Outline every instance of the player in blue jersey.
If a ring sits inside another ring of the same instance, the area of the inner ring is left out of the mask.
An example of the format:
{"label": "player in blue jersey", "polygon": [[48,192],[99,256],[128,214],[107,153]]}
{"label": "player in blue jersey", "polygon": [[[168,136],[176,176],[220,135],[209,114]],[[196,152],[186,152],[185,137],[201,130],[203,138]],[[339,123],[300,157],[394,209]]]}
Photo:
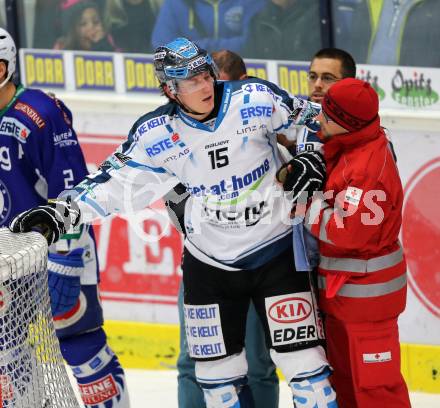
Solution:
{"label": "player in blue jersey", "polygon": [[[71,188],[88,174],[82,153],[73,127],[71,113],[61,101],[38,90],[16,86],[12,80],[16,64],[16,50],[14,42],[8,32],[0,28],[0,226],[8,226],[13,217],[30,208],[47,203],[48,197],[56,197],[64,190]],[[93,230],[82,226],[65,235],[55,244],[50,247],[48,264],[51,305],[57,335],[60,342],[62,354],[77,380],[81,396],[86,407],[127,408],[129,404],[124,373],[115,355],[108,345],[103,327],[103,315],[98,293],[99,271]]]}
{"label": "player in blue jersey", "polygon": [[[126,141],[101,166],[98,172],[87,177],[71,192],[73,201],[60,199],[20,214],[10,224],[12,231],[27,231],[37,224],[46,225],[48,242],[53,242],[71,226],[88,223],[115,212],[141,211],[145,205],[163,196],[180,181],[191,195],[185,206],[184,222],[186,234],[183,265],[185,329],[190,356],[196,361],[196,378],[203,391],[207,408],[247,408],[255,406],[247,383],[247,364],[244,347],[246,317],[251,298],[262,322],[272,360],[280,368],[291,388],[295,406],[336,407],[335,394],[328,380],[330,369],[324,353],[318,315],[307,274],[296,272],[294,265],[291,236],[290,203],[275,180],[276,173],[281,164],[276,144],[276,134],[289,128],[293,123],[301,126],[317,114],[320,106],[292,97],[272,83],[254,78],[242,81],[216,82],[216,66],[208,53],[187,39],[179,38],[157,49],[154,57],[156,74],[169,103],[141,117],[133,126]],[[306,169],[300,180],[304,191],[311,192],[321,187],[325,177],[325,167],[320,155],[314,152],[304,152],[295,158]]]}

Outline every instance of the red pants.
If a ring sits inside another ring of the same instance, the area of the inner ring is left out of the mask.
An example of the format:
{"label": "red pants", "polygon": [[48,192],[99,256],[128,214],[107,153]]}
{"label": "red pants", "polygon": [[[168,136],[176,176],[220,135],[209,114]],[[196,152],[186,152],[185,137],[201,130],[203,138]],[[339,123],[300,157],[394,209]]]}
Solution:
{"label": "red pants", "polygon": [[379,322],[348,323],[338,320],[331,316],[326,316],[325,324],[326,330],[328,358],[330,363],[334,370],[331,380],[336,391],[339,408],[411,408],[407,387],[400,371],[400,348],[398,335],[397,318]]}

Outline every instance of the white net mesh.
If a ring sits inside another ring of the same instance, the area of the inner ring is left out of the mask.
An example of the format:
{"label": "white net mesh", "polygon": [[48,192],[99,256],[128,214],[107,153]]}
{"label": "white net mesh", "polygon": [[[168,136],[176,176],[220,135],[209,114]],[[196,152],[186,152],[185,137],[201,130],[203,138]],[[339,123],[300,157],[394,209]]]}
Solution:
{"label": "white net mesh", "polygon": [[46,262],[47,264],[47,243],[39,233],[15,234],[6,229],[0,229],[0,408],[79,408],[78,404],[68,378],[53,325],[48,292]]}

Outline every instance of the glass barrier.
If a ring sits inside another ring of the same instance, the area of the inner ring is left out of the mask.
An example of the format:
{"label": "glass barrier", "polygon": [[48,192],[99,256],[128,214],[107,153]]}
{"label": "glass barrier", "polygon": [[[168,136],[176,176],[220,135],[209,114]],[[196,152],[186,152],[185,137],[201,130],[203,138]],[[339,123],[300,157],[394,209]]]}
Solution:
{"label": "glass barrier", "polygon": [[6,22],[5,5],[5,0],[0,0],[0,27],[7,29],[6,28]]}
{"label": "glass barrier", "polygon": [[26,43],[22,47],[67,50],[104,51],[114,51],[144,53],[152,53],[151,35],[162,1],[161,0],[32,0],[19,0],[19,14],[27,23]]}
{"label": "glass barrier", "polygon": [[210,51],[229,49],[237,52],[248,58],[254,58],[288,60],[309,60],[321,45],[319,0],[231,0],[223,1],[175,0],[19,0],[19,18],[26,22],[19,27],[26,27],[22,47],[35,48],[97,51],[114,51],[144,53],[152,53],[155,48],[179,36],[186,36]]}
{"label": "glass barrier", "polygon": [[[152,53],[155,47],[179,36],[186,36],[210,51],[226,48],[237,52],[246,58],[302,61],[308,61],[322,45],[321,38],[320,7],[322,0],[200,0],[18,0],[22,47],[34,48],[141,53]],[[350,52],[358,63],[389,65],[440,67],[440,48],[437,44],[440,34],[440,0],[332,0],[331,8],[334,45]],[[4,15],[4,0],[2,10]]]}
{"label": "glass barrier", "polygon": [[335,46],[346,50],[352,54],[357,63],[363,63],[385,65],[420,66],[425,67],[440,67],[440,49],[437,44],[440,38],[440,1],[436,0],[333,0],[332,5],[332,15],[334,40]]}
{"label": "glass barrier", "polygon": [[321,46],[320,0],[278,1],[268,1],[256,15],[250,20],[247,39],[241,51],[246,58],[305,61],[309,61]]}

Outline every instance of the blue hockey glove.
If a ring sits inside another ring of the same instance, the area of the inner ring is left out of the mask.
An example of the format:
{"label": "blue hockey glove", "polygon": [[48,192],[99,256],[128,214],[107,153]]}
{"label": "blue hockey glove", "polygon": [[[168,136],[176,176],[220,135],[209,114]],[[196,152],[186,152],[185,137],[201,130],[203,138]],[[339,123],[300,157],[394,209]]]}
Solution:
{"label": "blue hockey glove", "polygon": [[72,225],[74,227],[80,223],[80,211],[76,203],[70,201],[70,196],[66,199],[49,200],[47,205],[39,206],[23,212],[17,215],[10,223],[9,228],[12,232],[28,232],[36,230],[44,235],[49,246],[59,240],[61,236],[67,232]]}
{"label": "blue hockey glove", "polygon": [[80,276],[84,269],[84,264],[82,258],[83,248],[78,248],[67,254],[49,253],[48,260],[48,277],[49,291],[51,303],[52,315],[55,317],[65,313],[73,308],[76,304],[79,298],[81,285],[80,282]]}

